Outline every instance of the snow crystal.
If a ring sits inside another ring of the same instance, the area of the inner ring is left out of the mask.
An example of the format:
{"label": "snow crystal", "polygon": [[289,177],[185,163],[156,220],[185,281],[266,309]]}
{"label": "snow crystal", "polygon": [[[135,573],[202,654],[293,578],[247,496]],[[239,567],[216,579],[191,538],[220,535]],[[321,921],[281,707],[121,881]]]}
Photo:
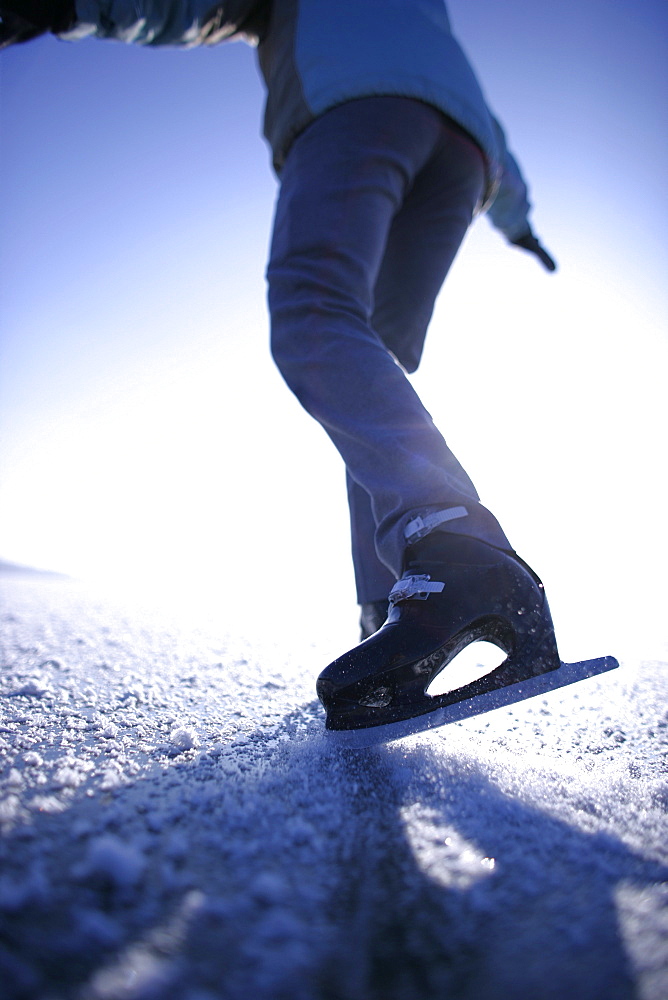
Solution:
{"label": "snow crystal", "polygon": [[170,834],[165,847],[165,853],[166,857],[176,860],[180,860],[184,858],[188,855],[189,847],[188,841],[183,833],[175,832]]}
{"label": "snow crystal", "polygon": [[103,739],[115,739],[119,731],[119,727],[114,723],[109,722],[98,729],[96,735]]}
{"label": "snow crystal", "polygon": [[168,987],[171,969],[169,964],[163,957],[153,954],[147,949],[140,946],[136,946],[123,955],[118,963],[100,971],[95,976],[91,985],[91,993],[95,1000],[132,1000],[137,997],[169,996]]}
{"label": "snow crystal", "polygon": [[18,912],[32,901],[43,899],[47,896],[48,890],[43,872],[39,868],[35,868],[26,878],[13,879],[6,876],[0,879],[0,910],[12,913]]}
{"label": "snow crystal", "polygon": [[122,701],[134,701],[135,704],[141,704],[147,700],[147,695],[143,687],[133,686],[127,688],[120,697]]}
{"label": "snow crystal", "polygon": [[46,814],[59,814],[66,810],[67,806],[65,802],[55,796],[44,796],[40,795],[34,797],[29,803],[30,810]]}
{"label": "snow crystal", "polygon": [[316,836],[313,825],[300,816],[295,816],[288,820],[286,824],[286,831],[292,838],[295,843],[300,844],[304,844],[313,841]]}
{"label": "snow crystal", "polygon": [[19,797],[15,795],[9,795],[0,801],[0,823],[7,823],[12,821],[19,815],[21,806],[21,801]]}
{"label": "snow crystal", "polygon": [[277,873],[266,871],[259,874],[249,886],[249,891],[252,897],[261,902],[271,904],[275,904],[279,903],[287,897],[287,886],[285,880]]}
{"label": "snow crystal", "polygon": [[186,727],[178,727],[170,732],[170,742],[173,747],[180,751],[190,750],[199,746],[199,739],[194,729]]}
{"label": "snow crystal", "polygon": [[48,687],[45,686],[37,680],[31,679],[20,687],[8,692],[6,697],[30,697],[40,699],[50,692]]}
{"label": "snow crystal", "polygon": [[110,791],[118,788],[123,785],[123,778],[122,773],[119,769],[110,766],[104,769],[101,774],[100,788],[104,791]]}
{"label": "snow crystal", "polygon": [[112,835],[103,835],[92,840],[90,844],[85,864],[77,873],[83,877],[97,876],[118,887],[124,888],[136,885],[143,873],[145,866],[145,858],[135,845],[125,843],[119,838]]}
{"label": "snow crystal", "polygon": [[58,769],[55,773],[53,779],[53,786],[65,788],[76,788],[85,781],[85,774],[77,768],[65,766]]}

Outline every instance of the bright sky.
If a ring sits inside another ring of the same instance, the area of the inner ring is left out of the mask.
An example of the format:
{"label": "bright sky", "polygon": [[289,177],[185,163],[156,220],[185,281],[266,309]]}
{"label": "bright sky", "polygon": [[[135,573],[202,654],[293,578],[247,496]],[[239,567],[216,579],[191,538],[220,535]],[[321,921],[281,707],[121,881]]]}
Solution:
{"label": "bright sky", "polygon": [[[206,597],[228,624],[280,617],[288,629],[345,628],[354,641],[355,613],[342,468],[323,432],[299,409],[270,362],[263,274],[276,187],[260,132],[263,96],[251,49],[231,43],[210,51],[153,51],[94,41],[68,45],[48,38],[0,54],[3,219],[0,240],[1,426],[0,555],[9,560],[144,587],[186,587],[196,603]],[[531,257],[508,247],[483,219],[475,225],[439,300],[422,369],[414,381],[442,430],[518,549],[545,578],[565,657],[620,651],[662,637],[666,595],[665,467],[667,142],[665,126],[668,13],[661,0],[590,0],[586,3],[452,0],[450,14],[531,185],[535,229],[561,266],[551,277]]]}

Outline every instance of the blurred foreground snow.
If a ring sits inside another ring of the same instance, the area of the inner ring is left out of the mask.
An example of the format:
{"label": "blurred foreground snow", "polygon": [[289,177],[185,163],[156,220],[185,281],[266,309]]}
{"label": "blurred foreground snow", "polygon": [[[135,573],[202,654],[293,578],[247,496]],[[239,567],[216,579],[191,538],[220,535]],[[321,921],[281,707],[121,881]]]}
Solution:
{"label": "blurred foreground snow", "polygon": [[533,701],[372,751],[343,751],[329,744],[314,691],[315,676],[333,653],[331,636],[318,644],[239,634],[238,622],[224,620],[206,629],[180,623],[178,616],[129,610],[63,579],[15,574],[2,579],[1,758],[0,979],[6,1000],[492,1000],[664,1000],[668,995],[668,664],[626,662],[618,672]]}

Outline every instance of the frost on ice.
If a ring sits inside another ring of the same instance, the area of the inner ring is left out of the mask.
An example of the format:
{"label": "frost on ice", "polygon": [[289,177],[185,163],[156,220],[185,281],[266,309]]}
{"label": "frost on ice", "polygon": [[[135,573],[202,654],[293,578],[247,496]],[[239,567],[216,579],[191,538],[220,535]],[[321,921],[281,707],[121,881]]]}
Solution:
{"label": "frost on ice", "polygon": [[385,747],[358,752],[334,748],[327,738],[312,685],[327,654],[308,641],[288,648],[224,634],[223,623],[195,629],[96,599],[74,586],[14,578],[6,584],[0,646],[0,830],[0,976],[6,1000],[426,1000],[495,998],[568,1000],[664,1000],[668,993],[668,786],[666,782],[668,669],[663,661],[637,666],[627,686],[625,672]]}
{"label": "frost on ice", "polygon": [[74,871],[79,878],[98,878],[111,885],[122,888],[137,885],[145,867],[145,858],[136,846],[125,842],[118,837],[111,834],[91,839],[84,864]]}

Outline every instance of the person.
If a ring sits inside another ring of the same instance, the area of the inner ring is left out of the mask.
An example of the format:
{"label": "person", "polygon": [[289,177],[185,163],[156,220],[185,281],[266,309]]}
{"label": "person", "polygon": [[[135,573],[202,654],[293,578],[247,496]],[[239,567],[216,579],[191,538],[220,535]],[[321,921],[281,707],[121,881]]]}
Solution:
{"label": "person", "polygon": [[410,693],[413,673],[430,676],[472,638],[491,638],[509,654],[510,673],[553,669],[558,662],[552,625],[541,582],[515,552],[494,514],[486,508],[406,376],[418,367],[435,300],[473,218],[484,213],[511,244],[533,253],[549,272],[556,266],[533,233],[526,185],[466,56],[453,35],[444,0],[236,0],[213,7],[162,0],[76,0],[5,0],[1,0],[5,45],[51,29],[66,39],[91,35],[148,44],[206,45],[240,34],[255,41],[267,91],[264,128],[280,183],[267,273],[272,355],[287,385],[327,433],[343,458],[347,477],[353,558],[364,642],[326,668],[317,684],[331,727],[340,728],[374,725],[431,710],[423,691]]}

